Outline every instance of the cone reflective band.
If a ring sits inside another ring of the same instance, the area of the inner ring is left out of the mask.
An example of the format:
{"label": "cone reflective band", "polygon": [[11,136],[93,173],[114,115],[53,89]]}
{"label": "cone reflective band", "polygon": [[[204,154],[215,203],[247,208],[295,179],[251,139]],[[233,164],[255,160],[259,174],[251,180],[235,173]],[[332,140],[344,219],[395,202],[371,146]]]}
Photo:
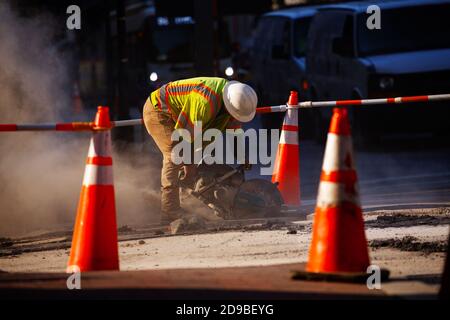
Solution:
{"label": "cone reflective band", "polygon": [[370,264],[357,183],[357,176],[353,159],[353,152],[349,121],[346,109],[340,109],[334,108],[326,145],[314,219],[312,239],[306,271],[319,273],[342,272],[365,272]]}
{"label": "cone reflective band", "polygon": [[[278,184],[278,188],[283,198],[285,204],[289,206],[300,206],[300,183],[299,160],[299,141],[298,134],[299,130],[298,123],[298,110],[290,109],[286,113],[283,123],[273,173],[272,178],[272,182]],[[292,91],[289,100],[288,105],[298,103],[297,92]]]}
{"label": "cone reflective band", "polygon": [[[111,135],[110,130],[94,131],[90,144],[83,181],[72,242],[72,246],[67,271],[71,272],[75,270],[83,271],[106,270],[119,270],[116,215],[111,150]],[[95,123],[100,128],[106,128],[111,126],[107,107],[99,107]]]}

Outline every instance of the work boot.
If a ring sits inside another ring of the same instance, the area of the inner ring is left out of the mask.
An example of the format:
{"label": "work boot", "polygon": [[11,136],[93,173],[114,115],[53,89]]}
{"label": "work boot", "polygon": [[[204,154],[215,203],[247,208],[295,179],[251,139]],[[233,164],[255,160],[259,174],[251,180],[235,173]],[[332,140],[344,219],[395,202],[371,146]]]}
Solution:
{"label": "work boot", "polygon": [[177,210],[172,212],[161,212],[161,216],[160,223],[162,225],[170,225],[170,223],[176,220],[181,218],[188,213],[183,209],[181,208]]}
{"label": "work boot", "polygon": [[160,223],[161,226],[171,225],[170,224],[173,220],[168,217],[170,216],[163,214],[161,214]]}

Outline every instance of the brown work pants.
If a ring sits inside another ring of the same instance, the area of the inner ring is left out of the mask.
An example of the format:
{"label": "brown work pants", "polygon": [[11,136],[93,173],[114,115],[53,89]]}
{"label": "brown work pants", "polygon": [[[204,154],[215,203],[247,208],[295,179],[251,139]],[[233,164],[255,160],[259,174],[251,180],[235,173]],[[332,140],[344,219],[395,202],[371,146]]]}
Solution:
{"label": "brown work pants", "polygon": [[179,189],[179,179],[178,177],[179,171],[182,166],[174,164],[171,160],[171,152],[173,147],[177,142],[171,142],[171,136],[175,126],[173,119],[169,115],[156,110],[148,98],[143,109],[143,117],[146,128],[148,132],[154,140],[163,156],[163,161],[161,175],[161,213],[170,217],[176,215],[180,208]]}

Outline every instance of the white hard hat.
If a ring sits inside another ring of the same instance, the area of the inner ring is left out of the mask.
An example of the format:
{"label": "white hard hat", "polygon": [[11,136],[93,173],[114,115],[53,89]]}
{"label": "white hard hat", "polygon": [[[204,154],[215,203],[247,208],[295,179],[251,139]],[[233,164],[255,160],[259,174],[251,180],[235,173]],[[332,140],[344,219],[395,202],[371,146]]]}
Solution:
{"label": "white hard hat", "polygon": [[225,86],[223,90],[223,98],[226,109],[230,113],[232,117],[241,122],[247,122],[251,121],[254,117],[256,112],[257,100],[257,96],[254,90],[250,86],[237,81],[229,81]]}

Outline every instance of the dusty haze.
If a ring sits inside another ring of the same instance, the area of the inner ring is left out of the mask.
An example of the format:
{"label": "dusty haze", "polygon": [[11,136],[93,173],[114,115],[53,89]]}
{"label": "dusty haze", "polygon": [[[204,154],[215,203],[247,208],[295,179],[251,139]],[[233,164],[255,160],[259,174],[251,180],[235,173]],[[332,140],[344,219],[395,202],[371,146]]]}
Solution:
{"label": "dusty haze", "polygon": [[[73,225],[89,142],[90,133],[22,132],[0,134],[0,236],[17,236],[32,232],[50,230],[65,227],[69,228]],[[0,123],[52,122],[70,119],[71,105],[71,87],[69,76],[70,54],[59,53],[51,44],[54,28],[65,27],[56,25],[48,15],[30,18],[19,17],[3,0],[0,7]],[[121,145],[119,149],[116,143],[114,147],[114,172],[119,225],[147,223],[155,218],[154,212],[159,212],[159,202],[156,189],[159,178],[159,168],[152,169],[148,161],[152,156],[142,151],[142,147],[138,145]],[[149,197],[143,197],[144,190]]]}

